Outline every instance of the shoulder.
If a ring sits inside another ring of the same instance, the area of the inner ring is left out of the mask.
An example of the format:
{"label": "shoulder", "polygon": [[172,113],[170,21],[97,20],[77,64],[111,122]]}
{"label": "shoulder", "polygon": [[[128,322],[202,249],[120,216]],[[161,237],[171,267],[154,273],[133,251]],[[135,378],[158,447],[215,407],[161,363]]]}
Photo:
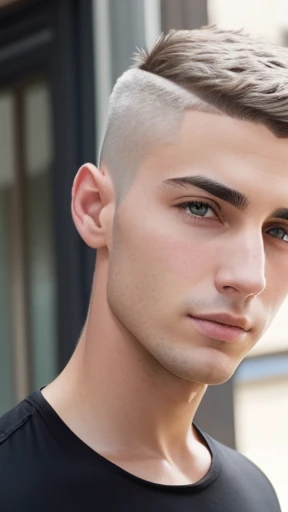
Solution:
{"label": "shoulder", "polygon": [[31,442],[33,439],[33,426],[35,411],[35,407],[32,401],[30,401],[29,397],[21,402],[12,409],[3,415],[0,419],[0,490],[2,490],[3,483],[10,472],[13,472],[14,468],[22,466],[25,467],[25,456],[27,462],[27,454],[29,453],[31,459]]}
{"label": "shoulder", "polygon": [[239,481],[244,481],[253,482],[253,485],[257,484],[267,486],[265,485],[271,486],[270,482],[266,476],[260,468],[253,462],[245,456],[236,450],[229,447],[213,439],[214,450],[216,450],[221,461],[222,470],[227,476],[231,475],[235,477],[239,477]]}
{"label": "shoulder", "polygon": [[[270,481],[261,469],[244,455],[214,439],[202,432],[203,436],[210,448],[213,458],[216,459],[220,468],[219,475],[217,482],[218,487],[225,495],[229,495],[231,500],[235,500],[245,505],[247,510],[260,510],[272,512],[280,512],[280,508],[277,496],[273,487]],[[253,503],[254,509],[250,508]]]}
{"label": "shoulder", "polygon": [[38,422],[39,416],[37,406],[32,397],[38,393],[36,393],[21,402],[0,418],[0,510],[19,510],[22,508],[21,503],[25,502],[29,503],[29,496],[35,496],[35,490],[39,486],[40,468],[35,448],[39,434]]}
{"label": "shoulder", "polygon": [[246,478],[250,478],[258,480],[263,483],[268,483],[271,485],[268,479],[261,469],[253,462],[245,456],[236,450],[229,447],[225,445],[220,442],[213,439],[214,450],[216,450],[221,460],[221,465],[223,470],[225,467],[225,472],[231,474],[240,474]]}
{"label": "shoulder", "polygon": [[33,414],[35,409],[32,404],[26,399],[17,405],[12,409],[3,415],[0,419],[0,451],[4,447],[6,442],[16,433],[20,431],[23,426],[27,423]]}

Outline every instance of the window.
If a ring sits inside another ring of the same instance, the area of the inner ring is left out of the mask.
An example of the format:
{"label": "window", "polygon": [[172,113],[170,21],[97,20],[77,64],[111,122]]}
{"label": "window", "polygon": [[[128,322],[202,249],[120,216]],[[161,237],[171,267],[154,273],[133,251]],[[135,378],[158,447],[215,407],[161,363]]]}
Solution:
{"label": "window", "polygon": [[1,212],[0,227],[0,319],[0,360],[1,368],[0,413],[5,411],[33,389],[50,380],[55,375],[56,369],[55,347],[56,341],[55,295],[56,289],[54,262],[54,244],[52,228],[51,166],[53,155],[50,118],[51,114],[49,83],[44,76],[31,76],[22,81],[13,82],[0,92],[0,208]]}

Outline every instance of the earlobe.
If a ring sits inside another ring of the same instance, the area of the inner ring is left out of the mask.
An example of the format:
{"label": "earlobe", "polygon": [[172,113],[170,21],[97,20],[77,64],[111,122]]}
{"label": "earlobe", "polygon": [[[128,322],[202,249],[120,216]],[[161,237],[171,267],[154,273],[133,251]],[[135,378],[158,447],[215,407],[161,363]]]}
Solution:
{"label": "earlobe", "polygon": [[[109,221],[109,213],[113,204],[114,194],[111,178],[108,174],[103,173],[92,164],[84,164],[79,170],[74,180],[72,191],[72,197],[71,210],[74,223],[78,232],[87,245],[93,248],[98,248],[106,246],[110,237],[109,231],[111,224]],[[106,210],[108,215],[103,215]]]}

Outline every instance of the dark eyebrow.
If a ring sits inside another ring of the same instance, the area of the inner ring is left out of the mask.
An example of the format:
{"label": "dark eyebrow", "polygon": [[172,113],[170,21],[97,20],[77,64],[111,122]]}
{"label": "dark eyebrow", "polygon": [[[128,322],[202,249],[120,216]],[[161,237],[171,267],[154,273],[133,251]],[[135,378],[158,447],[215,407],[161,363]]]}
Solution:
{"label": "dark eyebrow", "polygon": [[249,204],[248,198],[242,193],[218,182],[204,176],[198,175],[194,176],[190,176],[175,178],[171,178],[163,181],[162,183],[174,186],[184,186],[182,187],[193,186],[202,189],[214,196],[219,198],[231,204],[237,208],[241,210],[246,209]]}
{"label": "dark eyebrow", "polygon": [[271,216],[279,219],[288,220],[288,208],[279,208],[273,212]]}

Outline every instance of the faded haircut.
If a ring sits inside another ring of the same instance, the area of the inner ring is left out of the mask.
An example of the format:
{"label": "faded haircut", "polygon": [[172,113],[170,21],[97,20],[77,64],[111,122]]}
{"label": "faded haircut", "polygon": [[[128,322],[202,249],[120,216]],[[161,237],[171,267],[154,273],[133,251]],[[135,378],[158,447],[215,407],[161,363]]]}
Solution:
{"label": "faded haircut", "polygon": [[100,156],[100,165],[105,164],[114,181],[118,202],[124,196],[133,180],[137,167],[146,154],[158,145],[176,142],[181,121],[186,110],[193,109],[220,114],[265,125],[278,137],[288,137],[288,49],[274,45],[262,39],[253,37],[242,30],[224,30],[211,26],[196,30],[171,31],[166,35],[160,35],[151,51],[139,50],[134,59],[134,65],[118,79],[110,96],[107,126]]}

